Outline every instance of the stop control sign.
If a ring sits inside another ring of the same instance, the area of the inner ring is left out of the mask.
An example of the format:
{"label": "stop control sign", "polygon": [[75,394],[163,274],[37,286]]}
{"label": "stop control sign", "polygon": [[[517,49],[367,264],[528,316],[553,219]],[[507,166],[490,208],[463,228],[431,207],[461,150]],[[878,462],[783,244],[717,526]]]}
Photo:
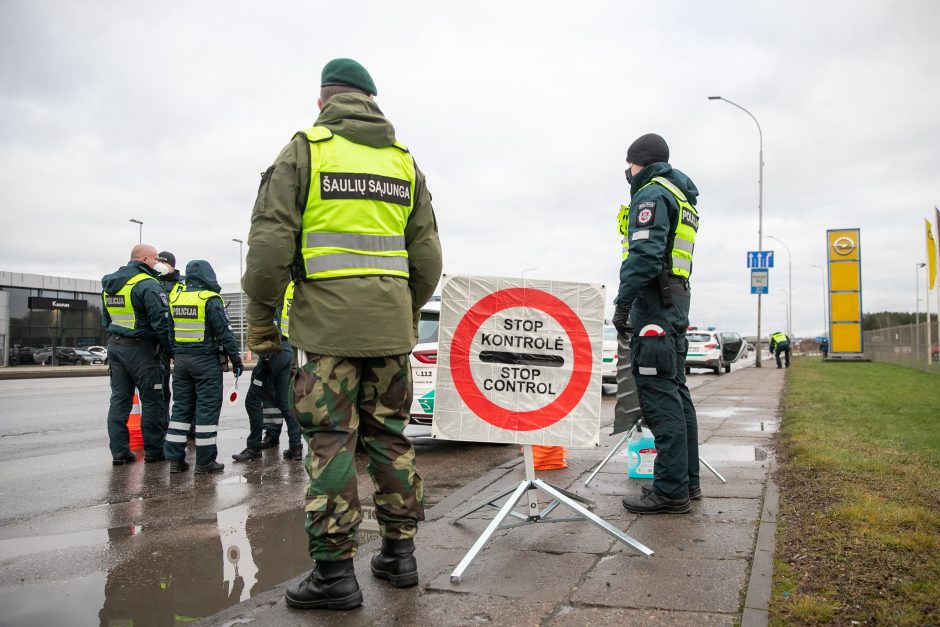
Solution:
{"label": "stop control sign", "polygon": [[596,445],[599,438],[604,288],[588,284],[471,276],[445,277],[442,298],[434,415],[432,425],[433,435],[444,439],[580,447]]}

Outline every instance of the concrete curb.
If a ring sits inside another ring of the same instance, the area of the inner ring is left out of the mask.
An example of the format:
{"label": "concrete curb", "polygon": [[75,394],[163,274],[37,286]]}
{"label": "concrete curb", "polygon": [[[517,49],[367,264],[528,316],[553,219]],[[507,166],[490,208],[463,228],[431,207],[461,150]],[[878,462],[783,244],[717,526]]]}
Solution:
{"label": "concrete curb", "polygon": [[772,592],[773,563],[777,525],[777,514],[779,506],[779,489],[773,478],[778,466],[775,460],[770,467],[770,472],[766,489],[747,589],[741,623],[742,627],[763,627],[769,624],[769,604]]}

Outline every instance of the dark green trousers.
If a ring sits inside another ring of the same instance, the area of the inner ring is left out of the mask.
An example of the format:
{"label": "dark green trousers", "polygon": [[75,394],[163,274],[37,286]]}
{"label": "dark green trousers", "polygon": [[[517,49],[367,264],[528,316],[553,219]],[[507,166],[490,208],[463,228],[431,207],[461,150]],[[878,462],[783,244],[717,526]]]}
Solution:
{"label": "dark green trousers", "polygon": [[291,368],[292,354],[288,349],[282,352],[260,359],[252,371],[250,387],[245,398],[245,406],[249,419],[250,429],[246,444],[247,448],[260,449],[263,432],[269,434],[274,438],[279,438],[282,426],[286,420],[290,445],[301,445],[300,429],[293,417],[289,396],[291,380]]}
{"label": "dark green trousers", "polygon": [[219,358],[216,354],[176,354],[173,376],[173,406],[164,448],[165,456],[172,461],[185,459],[186,447],[186,437],[191,425],[195,423],[196,465],[210,464],[217,456],[216,440],[223,395],[223,381]]}
{"label": "dark green trousers", "polygon": [[163,451],[165,429],[162,422],[163,402],[163,371],[153,346],[148,343],[126,345],[109,342],[108,349],[111,396],[107,420],[110,450],[113,458],[129,453],[129,435],[127,424],[130,411],[132,407],[134,390],[138,389],[141,406],[141,429],[146,455],[157,455]]}
{"label": "dark green trousers", "polygon": [[[686,333],[689,323],[690,290],[686,281],[673,277],[670,281],[673,303],[669,308],[664,306],[656,283],[643,289],[634,302],[631,313],[631,322],[635,330],[632,347],[633,368],[636,379],[639,400],[644,414],[644,422],[654,434],[657,452],[652,489],[656,493],[667,498],[686,499],[690,488],[699,486],[698,434],[696,414],[686,382],[685,365],[688,344]],[[665,335],[645,335],[651,324],[661,328]]]}

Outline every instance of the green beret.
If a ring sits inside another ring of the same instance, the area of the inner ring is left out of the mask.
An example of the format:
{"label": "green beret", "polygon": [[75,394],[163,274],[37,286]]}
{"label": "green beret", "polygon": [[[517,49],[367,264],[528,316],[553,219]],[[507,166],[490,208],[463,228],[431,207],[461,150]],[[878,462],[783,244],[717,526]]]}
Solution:
{"label": "green beret", "polygon": [[336,85],[348,85],[372,95],[377,95],[377,90],[372,78],[366,69],[353,59],[345,58],[338,58],[332,60],[325,65],[321,74],[321,86]]}

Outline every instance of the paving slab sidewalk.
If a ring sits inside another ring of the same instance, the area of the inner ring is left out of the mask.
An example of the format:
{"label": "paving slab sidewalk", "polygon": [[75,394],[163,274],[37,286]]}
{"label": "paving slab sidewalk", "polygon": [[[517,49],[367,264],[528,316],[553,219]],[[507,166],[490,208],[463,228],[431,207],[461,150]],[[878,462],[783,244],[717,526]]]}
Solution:
{"label": "paving slab sidewalk", "polygon": [[[396,590],[370,576],[369,561],[379,542],[362,546],[356,558],[357,576],[364,595],[363,607],[347,612],[291,610],[283,602],[286,583],[201,621],[203,625],[458,625],[467,624],[530,625],[641,624],[648,625],[766,625],[776,520],[776,490],[771,479],[773,437],[777,427],[785,370],[749,367],[726,374],[692,391],[699,417],[701,453],[728,481],[724,484],[702,466],[703,501],[695,502],[691,515],[635,516],[624,511],[619,500],[626,493],[639,493],[641,482],[627,478],[625,451],[613,457],[588,487],[583,482],[622,436],[609,436],[610,427],[603,428],[600,448],[568,451],[569,469],[536,473],[539,478],[595,501],[592,511],[656,552],[648,558],[586,522],[558,522],[499,530],[463,574],[460,583],[451,583],[450,574],[496,513],[489,507],[454,524],[454,515],[518,483],[525,477],[521,460],[504,465],[446,497],[430,510],[417,538],[420,583],[416,588]],[[555,514],[566,514],[564,505]]]}

